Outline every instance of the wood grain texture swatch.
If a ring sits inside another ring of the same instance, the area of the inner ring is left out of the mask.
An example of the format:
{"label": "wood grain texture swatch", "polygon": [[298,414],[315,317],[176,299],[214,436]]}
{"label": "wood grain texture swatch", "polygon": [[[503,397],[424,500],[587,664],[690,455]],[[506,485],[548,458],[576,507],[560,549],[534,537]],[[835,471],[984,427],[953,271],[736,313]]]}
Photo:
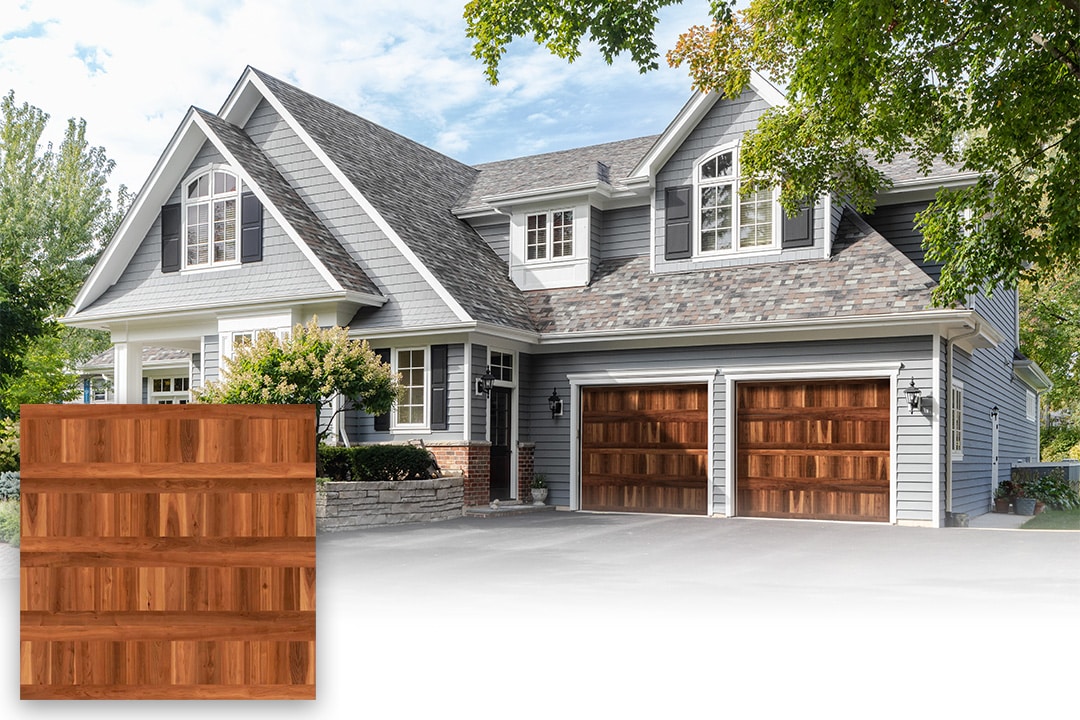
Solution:
{"label": "wood grain texture swatch", "polygon": [[20,583],[20,682],[22,699],[315,699],[315,406],[143,405],[24,405],[21,412],[22,520]]}

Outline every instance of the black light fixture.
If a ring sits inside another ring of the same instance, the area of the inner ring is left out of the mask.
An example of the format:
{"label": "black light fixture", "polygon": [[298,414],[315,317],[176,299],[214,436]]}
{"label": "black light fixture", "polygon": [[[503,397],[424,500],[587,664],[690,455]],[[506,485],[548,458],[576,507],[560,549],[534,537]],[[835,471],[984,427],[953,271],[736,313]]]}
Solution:
{"label": "black light fixture", "polygon": [[991,420],[995,422],[997,421],[999,414],[999,410],[996,405],[991,409],[990,414]]}
{"label": "black light fixture", "polygon": [[553,393],[548,397],[549,409],[551,410],[552,418],[562,415],[562,401],[557,392],[557,388],[553,388]]}
{"label": "black light fixture", "polygon": [[909,385],[904,391],[909,407],[911,414],[914,414],[917,409],[920,409],[921,397],[921,390],[915,385],[913,377]]}
{"label": "black light fixture", "polygon": [[475,388],[476,394],[488,397],[492,388],[495,379],[491,372],[490,366],[487,366],[483,375],[476,379],[476,386]]}

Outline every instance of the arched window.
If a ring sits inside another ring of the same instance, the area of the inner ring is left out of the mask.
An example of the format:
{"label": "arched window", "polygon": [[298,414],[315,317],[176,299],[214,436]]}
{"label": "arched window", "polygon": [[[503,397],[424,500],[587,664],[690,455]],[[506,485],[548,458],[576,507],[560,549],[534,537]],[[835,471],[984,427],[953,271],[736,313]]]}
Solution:
{"label": "arched window", "polygon": [[771,190],[762,190],[740,198],[737,148],[731,147],[707,157],[697,165],[695,177],[699,202],[697,245],[697,254],[707,254],[770,248],[776,245],[775,201]]}
{"label": "arched window", "polygon": [[188,180],[184,186],[185,252],[185,263],[188,268],[234,263],[237,257],[239,183],[235,175],[224,170],[213,168]]}

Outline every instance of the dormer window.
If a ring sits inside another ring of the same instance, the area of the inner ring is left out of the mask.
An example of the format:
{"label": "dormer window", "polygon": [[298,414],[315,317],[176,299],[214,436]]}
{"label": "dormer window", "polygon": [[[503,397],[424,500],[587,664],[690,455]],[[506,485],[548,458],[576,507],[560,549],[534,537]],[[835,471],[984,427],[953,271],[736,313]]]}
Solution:
{"label": "dormer window", "polygon": [[205,267],[235,263],[238,259],[237,253],[239,193],[239,184],[235,175],[221,169],[212,169],[187,181],[184,187],[184,255],[186,268]]}
{"label": "dormer window", "polygon": [[571,209],[526,215],[526,261],[568,258],[573,256],[574,230],[573,226],[574,214]]}
{"label": "dormer window", "polygon": [[695,177],[698,202],[696,255],[766,249],[777,245],[775,202],[772,190],[759,191],[740,198],[737,149],[733,147],[709,156],[698,164]]}

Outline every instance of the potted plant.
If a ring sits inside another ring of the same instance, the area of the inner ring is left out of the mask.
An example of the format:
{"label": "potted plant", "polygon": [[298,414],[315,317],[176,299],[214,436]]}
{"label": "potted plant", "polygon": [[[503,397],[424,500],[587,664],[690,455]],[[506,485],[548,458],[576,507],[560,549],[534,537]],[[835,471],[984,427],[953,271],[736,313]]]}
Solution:
{"label": "potted plant", "polygon": [[1010,480],[1005,480],[998,485],[994,493],[994,512],[999,513],[1008,513],[1011,505],[1014,492],[1014,483]]}
{"label": "potted plant", "polygon": [[1035,515],[1035,510],[1036,498],[1028,496],[1024,483],[1015,483],[1015,494],[1013,502],[1015,513],[1018,515]]}
{"label": "potted plant", "polygon": [[531,494],[533,501],[533,505],[544,505],[548,494],[548,490],[546,481],[546,477],[543,473],[539,473],[534,476],[531,485]]}

